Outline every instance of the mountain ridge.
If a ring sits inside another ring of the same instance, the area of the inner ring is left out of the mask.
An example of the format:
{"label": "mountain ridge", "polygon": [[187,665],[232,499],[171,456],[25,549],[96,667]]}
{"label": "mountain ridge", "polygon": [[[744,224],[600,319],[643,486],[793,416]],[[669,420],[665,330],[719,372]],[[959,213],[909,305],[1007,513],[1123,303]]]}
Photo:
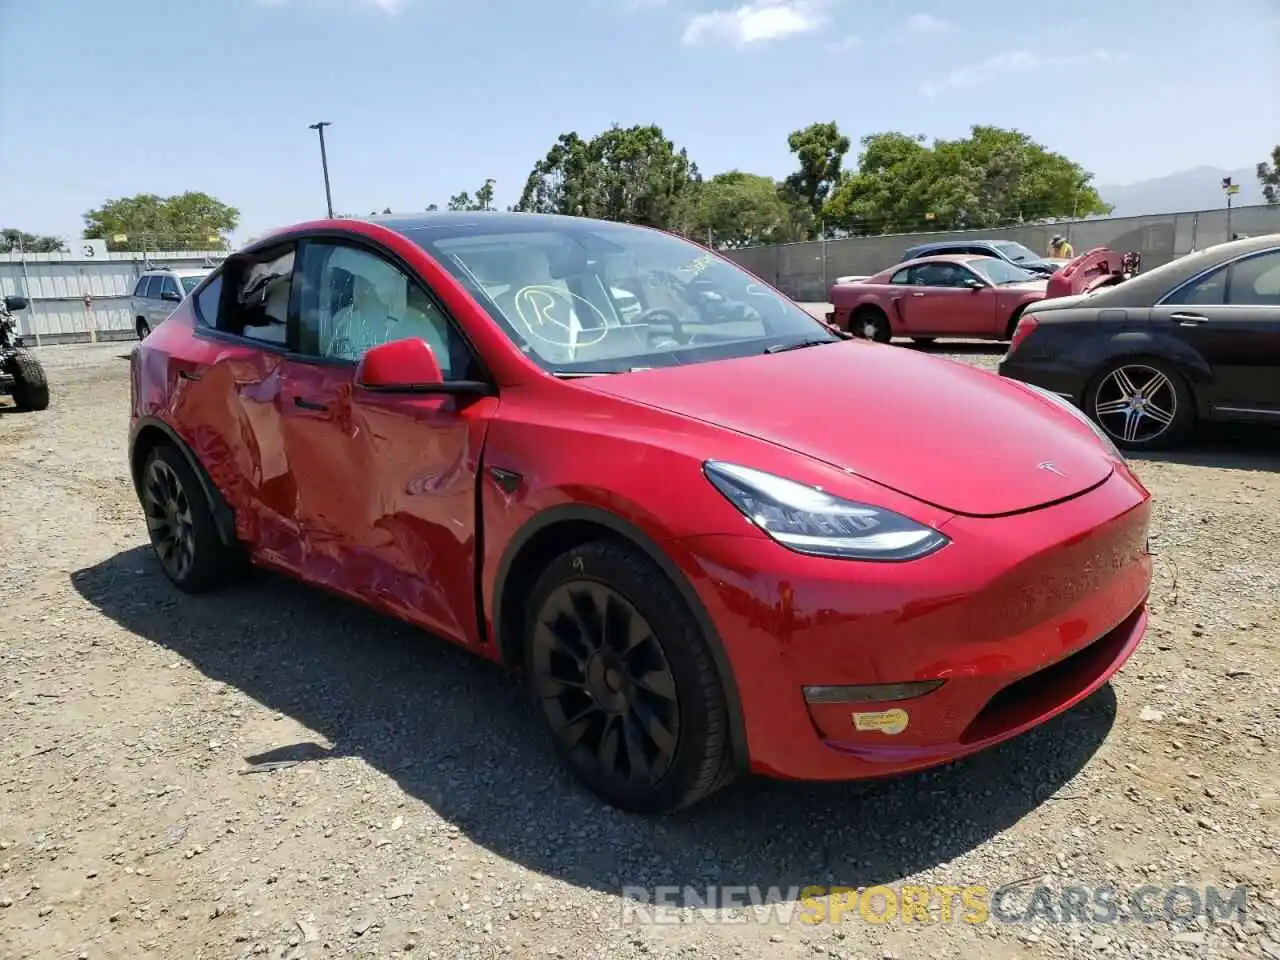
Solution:
{"label": "mountain ridge", "polygon": [[1167,214],[1224,208],[1227,200],[1220,183],[1228,175],[1242,189],[1233,198],[1232,205],[1238,207],[1266,203],[1256,175],[1256,166],[1226,169],[1206,165],[1128,184],[1103,184],[1096,187],[1099,196],[1115,208],[1109,216],[1123,217]]}

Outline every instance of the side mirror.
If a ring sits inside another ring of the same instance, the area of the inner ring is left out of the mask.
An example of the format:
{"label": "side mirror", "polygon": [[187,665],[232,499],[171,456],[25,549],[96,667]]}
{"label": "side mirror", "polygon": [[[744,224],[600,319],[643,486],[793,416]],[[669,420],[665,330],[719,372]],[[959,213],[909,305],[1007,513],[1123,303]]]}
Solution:
{"label": "side mirror", "polygon": [[29,302],[27,298],[22,296],[12,295],[4,297],[4,305],[7,311],[14,312],[24,310],[29,306]]}
{"label": "side mirror", "polygon": [[355,379],[358,386],[368,390],[384,392],[427,392],[440,389],[444,384],[442,371],[431,347],[421,338],[406,338],[377,345],[366,352],[358,364]]}
{"label": "side mirror", "polygon": [[176,303],[180,303],[182,299],[181,295],[172,291],[164,291],[161,295],[162,300]]}
{"label": "side mirror", "polygon": [[984,289],[986,285],[976,278],[970,277],[964,280],[962,285],[967,288],[973,291]]}

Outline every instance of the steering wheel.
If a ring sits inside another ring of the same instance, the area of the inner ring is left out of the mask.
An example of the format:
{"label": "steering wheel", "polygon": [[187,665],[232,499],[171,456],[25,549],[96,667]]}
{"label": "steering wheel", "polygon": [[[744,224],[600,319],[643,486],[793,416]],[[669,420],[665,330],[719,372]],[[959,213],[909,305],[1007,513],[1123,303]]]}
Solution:
{"label": "steering wheel", "polygon": [[682,322],[674,312],[665,308],[649,308],[638,315],[633,322],[638,325],[661,326],[670,326],[672,330],[670,336],[649,330],[648,337],[650,347],[662,345],[669,341],[679,345],[688,344],[689,336],[684,330]]}

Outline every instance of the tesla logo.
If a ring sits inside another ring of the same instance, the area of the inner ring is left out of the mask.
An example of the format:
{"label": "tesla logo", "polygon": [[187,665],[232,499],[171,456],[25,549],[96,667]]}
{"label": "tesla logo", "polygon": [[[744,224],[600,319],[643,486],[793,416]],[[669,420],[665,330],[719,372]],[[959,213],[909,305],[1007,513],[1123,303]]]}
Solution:
{"label": "tesla logo", "polygon": [[1038,463],[1038,469],[1055,474],[1065,479],[1066,475],[1055,463],[1049,461]]}

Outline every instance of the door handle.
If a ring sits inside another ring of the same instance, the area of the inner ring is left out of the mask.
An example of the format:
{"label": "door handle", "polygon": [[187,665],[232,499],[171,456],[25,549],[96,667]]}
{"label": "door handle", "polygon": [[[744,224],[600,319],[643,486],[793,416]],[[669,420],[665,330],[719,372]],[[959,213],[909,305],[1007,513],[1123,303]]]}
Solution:
{"label": "door handle", "polygon": [[913,298],[914,297],[924,297],[925,295],[924,293],[920,292],[916,292],[912,293]]}
{"label": "door handle", "polygon": [[1201,315],[1182,313],[1175,313],[1171,315],[1171,319],[1177,322],[1181,326],[1197,326],[1206,323],[1208,318]]}
{"label": "door handle", "polygon": [[294,396],[294,405],[303,409],[318,411],[323,411],[327,410],[327,405],[311,401],[299,396]]}
{"label": "door handle", "polygon": [[187,370],[178,370],[178,378],[189,381],[196,381],[200,380],[200,374]]}

